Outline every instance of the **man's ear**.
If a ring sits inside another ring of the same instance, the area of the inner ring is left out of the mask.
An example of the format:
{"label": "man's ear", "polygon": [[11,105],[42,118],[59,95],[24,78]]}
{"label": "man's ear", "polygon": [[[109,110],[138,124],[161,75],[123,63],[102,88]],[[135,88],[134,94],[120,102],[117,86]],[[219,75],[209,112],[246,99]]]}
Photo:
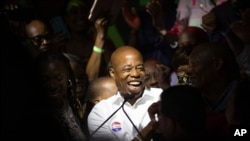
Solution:
{"label": "man's ear", "polygon": [[95,101],[94,99],[94,104],[96,104],[100,102],[102,100],[97,99]]}
{"label": "man's ear", "polygon": [[114,71],[114,69],[113,68],[109,68],[109,73],[110,77],[115,78]]}

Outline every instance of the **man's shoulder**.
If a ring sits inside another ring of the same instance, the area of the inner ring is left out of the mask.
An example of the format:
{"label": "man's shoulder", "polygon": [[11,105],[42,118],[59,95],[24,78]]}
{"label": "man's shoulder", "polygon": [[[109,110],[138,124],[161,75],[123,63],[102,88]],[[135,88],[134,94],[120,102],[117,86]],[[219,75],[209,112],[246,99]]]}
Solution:
{"label": "man's shoulder", "polygon": [[152,93],[157,93],[161,94],[163,90],[162,88],[148,88],[147,90],[151,91],[149,92]]}
{"label": "man's shoulder", "polygon": [[163,89],[159,88],[148,88],[145,90],[148,95],[155,97],[159,97],[163,91]]}
{"label": "man's shoulder", "polygon": [[114,95],[106,99],[101,100],[100,102],[95,105],[96,106],[101,106],[102,107],[103,106],[112,105],[117,99],[118,98],[117,95]]}
{"label": "man's shoulder", "polygon": [[109,99],[104,99],[99,102],[95,105],[94,106],[91,111],[90,114],[91,116],[92,114],[96,115],[103,114],[101,115],[107,114],[111,112],[112,112],[112,111],[115,101],[117,101],[117,99],[118,99],[116,95],[113,96],[108,98]]}

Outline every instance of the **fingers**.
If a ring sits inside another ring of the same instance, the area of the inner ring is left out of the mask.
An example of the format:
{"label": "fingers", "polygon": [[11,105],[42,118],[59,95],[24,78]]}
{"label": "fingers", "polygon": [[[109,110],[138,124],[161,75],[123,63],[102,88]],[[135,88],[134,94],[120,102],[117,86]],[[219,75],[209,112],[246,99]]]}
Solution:
{"label": "fingers", "polygon": [[148,109],[149,116],[152,122],[154,123],[158,121],[157,115],[159,114],[159,109],[160,103],[158,102],[151,104],[149,108]]}
{"label": "fingers", "polygon": [[95,24],[95,28],[97,32],[96,38],[102,40],[104,38],[108,28],[109,22],[110,21],[105,18],[100,18],[96,20]]}
{"label": "fingers", "polygon": [[6,10],[12,10],[10,11],[17,9],[18,9],[18,5],[11,3],[12,4],[7,4],[4,6]]}
{"label": "fingers", "polygon": [[129,26],[134,30],[138,30],[140,26],[140,19],[138,14],[137,13],[136,9],[133,7],[128,7],[126,3],[122,8],[122,12],[124,19]]}
{"label": "fingers", "polygon": [[148,3],[147,3],[146,7],[146,11],[152,16],[155,17],[153,16],[157,16],[157,13],[158,15],[160,11],[159,11],[161,7],[161,4],[157,1],[153,1],[155,0],[152,1]]}
{"label": "fingers", "polygon": [[208,13],[202,17],[202,22],[201,27],[203,27],[207,32],[211,32],[214,31],[215,27],[216,29],[216,17],[214,13],[212,12],[210,12]]}
{"label": "fingers", "polygon": [[102,26],[103,27],[107,25],[108,24],[108,20],[105,18],[100,18],[96,20],[95,24],[98,26]]}
{"label": "fingers", "polygon": [[129,21],[131,21],[133,18],[133,16],[129,10],[128,7],[124,7],[123,9],[122,7],[122,12],[125,19]]}

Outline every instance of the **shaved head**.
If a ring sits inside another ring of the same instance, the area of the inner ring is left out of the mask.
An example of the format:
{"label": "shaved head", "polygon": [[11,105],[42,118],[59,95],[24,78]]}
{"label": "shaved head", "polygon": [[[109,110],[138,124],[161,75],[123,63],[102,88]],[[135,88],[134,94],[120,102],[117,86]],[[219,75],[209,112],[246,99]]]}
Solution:
{"label": "shaved head", "polygon": [[192,80],[193,87],[194,86],[196,86],[200,88],[205,88],[213,84],[218,81],[219,78],[226,80],[224,81],[229,81],[238,77],[239,77],[239,68],[232,50],[230,48],[227,44],[216,42],[209,42],[201,44],[194,48],[190,55],[189,62],[189,73]]}
{"label": "shaved head", "polygon": [[26,32],[28,37],[34,37],[41,34],[42,33],[44,33],[47,29],[47,27],[43,21],[37,20],[35,20],[37,19],[33,20],[29,23],[26,25]]}
{"label": "shaved head", "polygon": [[141,54],[136,48],[129,46],[122,46],[118,48],[112,53],[111,58],[111,63],[112,67],[116,65],[118,61],[122,58],[120,57],[125,57],[128,56],[124,54],[132,54],[130,53],[137,54],[143,61],[143,58]]}
{"label": "shaved head", "polygon": [[91,101],[91,102],[96,104],[97,103],[101,100],[104,99],[106,99],[116,94],[117,90],[117,88],[114,79],[113,79],[110,77],[102,76],[104,77],[99,77],[93,80],[90,84],[88,88],[88,90],[87,99]]}

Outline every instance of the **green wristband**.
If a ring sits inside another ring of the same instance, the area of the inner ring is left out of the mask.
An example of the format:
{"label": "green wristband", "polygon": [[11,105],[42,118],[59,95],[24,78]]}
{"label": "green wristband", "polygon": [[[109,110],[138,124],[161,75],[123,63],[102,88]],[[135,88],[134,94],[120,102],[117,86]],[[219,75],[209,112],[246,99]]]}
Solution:
{"label": "green wristband", "polygon": [[97,53],[101,53],[100,54],[104,52],[104,49],[97,47],[98,46],[93,46],[93,51]]}

